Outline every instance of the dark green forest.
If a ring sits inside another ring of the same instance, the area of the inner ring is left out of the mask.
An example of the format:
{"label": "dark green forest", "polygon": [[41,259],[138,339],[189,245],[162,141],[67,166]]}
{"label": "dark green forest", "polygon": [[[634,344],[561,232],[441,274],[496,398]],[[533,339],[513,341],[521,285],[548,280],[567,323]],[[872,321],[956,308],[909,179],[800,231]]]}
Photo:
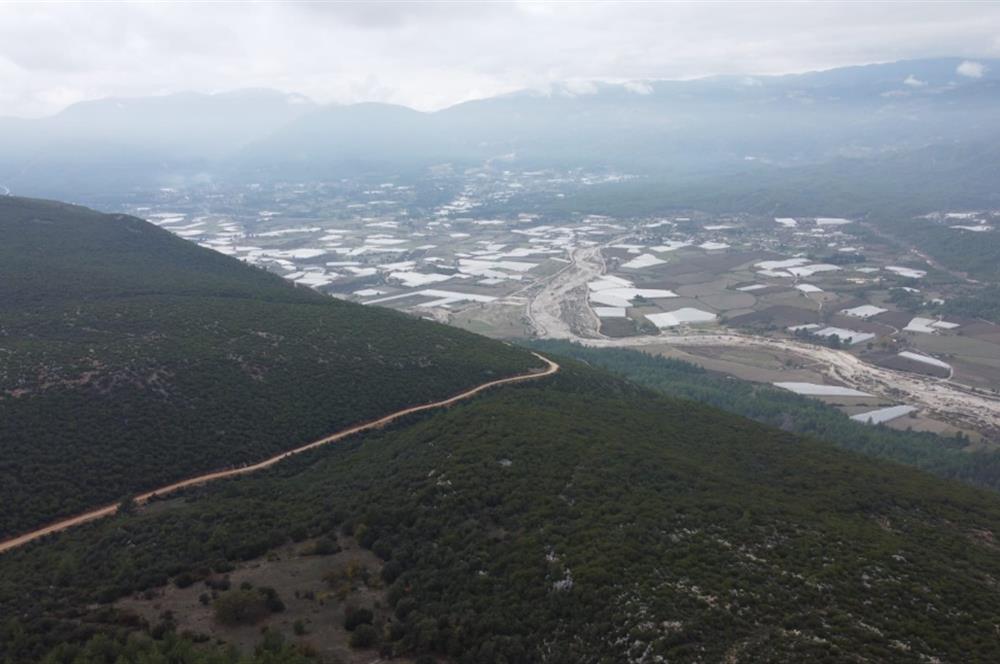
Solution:
{"label": "dark green forest", "polygon": [[[1000,526],[1000,498],[986,492],[785,433],[693,402],[670,399],[566,360],[563,371],[542,383],[501,389],[458,406],[291,460],[263,474],[203,487],[160,507],[101,522],[0,556],[0,612],[9,617],[0,657],[31,662],[58,647],[61,662],[114,661],[76,657],[94,637],[125,644],[152,638],[157,649],[178,648],[169,622],[149,625],[101,603],[174,580],[206,579],[291,540],[354,538],[386,561],[382,573],[395,621],[368,637],[384,655],[435,656],[462,663],[619,662],[647,653],[673,662],[722,660],[732,651],[751,661],[995,661],[1000,655],[994,624],[1000,605],[994,585],[1000,569],[991,538]],[[194,655],[158,661],[198,662]]]}
{"label": "dark green forest", "polygon": [[0,506],[0,538],[200,472],[254,461],[405,406],[436,400],[489,379],[520,372],[538,363],[529,353],[485,338],[390,311],[338,301],[180,239],[142,220],[120,215],[103,215],[71,205],[0,197]]}

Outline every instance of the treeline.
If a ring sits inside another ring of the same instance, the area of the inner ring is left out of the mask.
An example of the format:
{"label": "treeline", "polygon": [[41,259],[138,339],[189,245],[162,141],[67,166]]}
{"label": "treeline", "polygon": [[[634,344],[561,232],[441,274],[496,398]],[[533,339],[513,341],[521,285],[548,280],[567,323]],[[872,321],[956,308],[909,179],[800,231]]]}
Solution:
{"label": "treeline", "polygon": [[995,285],[979,288],[972,292],[947,300],[941,308],[944,314],[974,318],[979,318],[1000,323],[1000,289]]}
{"label": "treeline", "polygon": [[708,371],[691,363],[626,349],[595,349],[561,341],[535,341],[528,345],[541,351],[563,354],[602,368],[666,395],[700,402],[788,431],[819,439],[862,454],[916,467],[942,477],[960,480],[994,490],[1000,490],[1000,453],[988,450],[967,451],[968,440],[963,436],[945,437],[925,432],[905,431],[855,422],[833,406],[774,387],[750,382]]}
{"label": "treeline", "polygon": [[[923,218],[892,218],[881,221],[891,233],[922,250],[948,268],[989,284],[1000,282],[1000,242],[991,237],[996,231],[981,233],[956,230],[950,227],[959,222],[945,223]],[[958,209],[967,209],[968,203]]]}

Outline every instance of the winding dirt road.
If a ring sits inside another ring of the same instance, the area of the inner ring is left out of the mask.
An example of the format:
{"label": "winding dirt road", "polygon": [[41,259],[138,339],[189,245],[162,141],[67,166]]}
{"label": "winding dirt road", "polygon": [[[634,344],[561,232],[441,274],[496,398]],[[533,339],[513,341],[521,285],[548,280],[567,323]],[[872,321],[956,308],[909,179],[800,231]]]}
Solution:
{"label": "winding dirt road", "polygon": [[[342,430],[312,442],[279,454],[252,465],[208,473],[167,485],[135,496],[134,501],[138,504],[146,503],[152,498],[166,495],[182,489],[222,479],[245,475],[269,468],[290,457],[330,443],[339,441],[359,433],[381,428],[403,417],[428,410],[447,407],[472,397],[486,390],[503,385],[539,379],[556,373],[561,369],[557,363],[537,353],[532,353],[546,365],[543,369],[533,370],[526,373],[487,382],[443,400],[406,408],[395,412],[378,419]],[[116,502],[54,523],[10,539],[0,542],[0,553],[14,549],[46,536],[115,514],[120,506]]]}

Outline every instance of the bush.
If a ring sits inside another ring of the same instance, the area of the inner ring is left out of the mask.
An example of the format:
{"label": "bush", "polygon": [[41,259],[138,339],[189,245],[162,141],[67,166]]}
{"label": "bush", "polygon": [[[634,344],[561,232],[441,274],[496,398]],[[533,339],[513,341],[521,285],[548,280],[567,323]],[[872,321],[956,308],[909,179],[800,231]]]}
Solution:
{"label": "bush", "polygon": [[205,579],[204,584],[212,590],[223,591],[230,590],[231,584],[229,576],[225,576],[220,578],[212,577]]}
{"label": "bush", "polygon": [[285,638],[281,632],[267,628],[263,630],[261,640],[255,648],[255,654],[259,657],[267,653],[281,653],[285,647]]}
{"label": "bush", "polygon": [[268,611],[274,613],[279,613],[285,611],[285,605],[278,595],[275,589],[268,587],[258,588],[258,592],[263,596],[265,605]]}
{"label": "bush", "polygon": [[362,624],[357,627],[352,634],[350,640],[351,647],[358,648],[364,648],[372,646],[376,643],[378,636],[377,632],[373,626],[369,624]]}
{"label": "bush", "polygon": [[325,536],[319,538],[310,546],[306,547],[303,553],[306,555],[331,555],[340,552],[341,548],[335,539]]}
{"label": "bush", "polygon": [[349,631],[353,631],[360,626],[364,624],[370,624],[374,621],[374,616],[372,611],[368,609],[348,606],[345,610],[344,627]]}
{"label": "bush", "polygon": [[382,579],[388,584],[392,584],[399,576],[403,570],[402,565],[397,561],[391,560],[385,564],[382,569],[381,574]]}
{"label": "bush", "polygon": [[395,614],[399,620],[404,620],[416,608],[417,604],[413,598],[409,597],[405,597],[400,599],[395,608]]}
{"label": "bush", "polygon": [[231,625],[252,624],[269,614],[264,595],[255,591],[242,589],[225,593],[214,602],[214,613],[216,621],[222,624]]}
{"label": "bush", "polygon": [[236,568],[234,564],[227,560],[222,560],[213,565],[213,568],[216,573],[224,574],[232,571]]}
{"label": "bush", "polygon": [[175,586],[180,589],[186,588],[194,584],[197,579],[191,572],[182,572],[175,577],[174,582]]}

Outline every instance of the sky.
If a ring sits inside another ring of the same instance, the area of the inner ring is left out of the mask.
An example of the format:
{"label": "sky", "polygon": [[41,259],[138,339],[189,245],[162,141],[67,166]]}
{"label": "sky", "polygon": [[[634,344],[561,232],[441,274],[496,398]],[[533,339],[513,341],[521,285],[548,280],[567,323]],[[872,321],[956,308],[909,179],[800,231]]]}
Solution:
{"label": "sky", "polygon": [[306,95],[321,103],[371,101],[398,103],[425,110],[526,88],[543,89],[555,82],[618,81],[689,78],[717,74],[776,74],[923,57],[991,58],[1000,56],[1000,2],[785,2],[761,3],[697,2],[272,2],[250,3],[228,2],[0,2],[0,116],[35,117],[50,114],[80,100],[193,91],[214,92],[245,88],[272,88]]}

